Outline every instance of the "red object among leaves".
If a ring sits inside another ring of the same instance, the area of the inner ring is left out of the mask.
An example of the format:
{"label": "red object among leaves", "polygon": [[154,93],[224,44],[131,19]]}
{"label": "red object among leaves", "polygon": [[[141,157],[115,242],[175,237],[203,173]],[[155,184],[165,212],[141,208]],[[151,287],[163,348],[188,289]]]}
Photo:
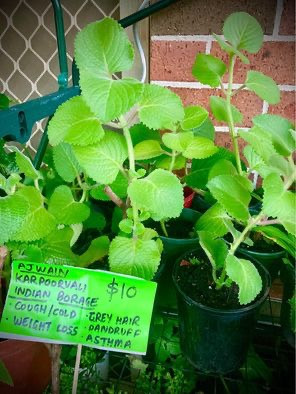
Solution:
{"label": "red object among leaves", "polygon": [[184,190],[184,208],[190,208],[192,204],[193,199],[195,195],[195,193],[191,188],[187,187],[185,187]]}

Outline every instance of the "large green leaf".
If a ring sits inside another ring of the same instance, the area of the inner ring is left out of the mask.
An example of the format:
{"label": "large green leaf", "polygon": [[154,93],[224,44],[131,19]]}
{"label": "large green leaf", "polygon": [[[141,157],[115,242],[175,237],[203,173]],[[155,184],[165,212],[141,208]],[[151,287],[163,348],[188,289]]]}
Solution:
{"label": "large green leaf", "polygon": [[263,32],[261,27],[257,20],[246,12],[236,12],[227,17],[224,23],[223,29],[223,33],[225,37],[233,46],[239,50],[245,50],[251,53],[256,53],[261,48],[263,40]]}
{"label": "large green leaf", "polygon": [[163,134],[162,139],[163,143],[169,148],[178,152],[183,152],[193,139],[194,137],[193,132],[189,131],[185,132],[175,133],[167,133]]}
{"label": "large green leaf", "polygon": [[230,279],[236,283],[239,287],[239,303],[243,305],[247,304],[254,300],[260,292],[262,288],[262,280],[259,273],[254,264],[249,261],[250,260],[240,259],[235,256],[229,254],[226,259],[226,272]]}
{"label": "large green leaf", "polygon": [[94,73],[87,70],[80,70],[80,83],[82,90],[82,95],[92,110],[99,118],[103,122],[107,122],[116,118],[126,113],[133,105],[137,103],[140,98],[144,86],[135,79],[129,78],[117,80],[110,78],[100,78],[97,73]]}
{"label": "large green leaf", "polygon": [[156,169],[145,178],[133,180],[128,189],[128,196],[130,197],[132,204],[136,205],[139,209],[147,210],[151,213],[151,217],[155,220],[160,220],[177,217],[180,215],[183,207],[183,189],[179,180],[175,175],[168,171],[160,169]]}
{"label": "large green leaf", "polygon": [[90,213],[89,207],[82,203],[76,202],[73,197],[71,190],[67,185],[61,185],[55,189],[50,199],[49,204],[48,211],[55,217],[57,222],[60,224],[70,225],[71,224],[81,223],[87,219]]}
{"label": "large green leaf", "polygon": [[[121,198],[125,198],[127,195],[128,179],[120,172],[119,172],[115,180],[109,185],[112,190],[117,196]],[[110,201],[110,199],[106,193],[104,191],[105,185],[99,185],[99,186],[91,190],[91,196],[97,200]]]}
{"label": "large green leaf", "polygon": [[65,143],[61,143],[53,148],[53,159],[55,168],[58,174],[64,181],[69,182],[73,182],[77,175],[79,175],[82,170],[73,152],[71,145]]}
{"label": "large green leaf", "polygon": [[207,185],[211,193],[214,197],[223,207],[230,215],[236,219],[244,221],[248,220],[249,216],[248,206],[251,198],[252,185],[250,181],[243,176],[237,175],[220,175],[210,180]]}
{"label": "large green leaf", "polygon": [[159,131],[153,130],[141,123],[140,123],[133,125],[130,129],[130,133],[132,141],[134,146],[145,140],[156,140],[160,142],[161,142],[161,137]]}
{"label": "large green leaf", "polygon": [[198,220],[195,226],[197,232],[203,231],[207,232],[211,234],[212,238],[221,237],[227,234],[229,227],[231,223],[231,219],[222,206],[216,203],[205,212]]}
{"label": "large green leaf", "polygon": [[93,263],[101,259],[108,254],[110,242],[107,236],[102,236],[97,238],[93,239],[89,247],[79,258],[78,262],[78,266],[83,267],[87,267]]}
{"label": "large green leaf", "polygon": [[264,179],[263,186],[264,191],[263,202],[263,212],[267,215],[279,219],[289,233],[296,235],[296,195],[291,191],[286,190],[285,186],[281,178],[278,174],[270,174]]}
{"label": "large green leaf", "polygon": [[250,62],[248,58],[240,51],[232,45],[226,42],[216,34],[213,34],[213,35],[217,41],[222,50],[226,51],[229,54],[233,54],[237,55],[244,64],[250,64]]}
{"label": "large green leaf", "polygon": [[216,153],[218,149],[215,145],[213,141],[207,138],[201,137],[194,137],[183,152],[183,156],[189,159],[203,159],[208,157]]}
{"label": "large green leaf", "polygon": [[168,89],[157,85],[145,85],[142,97],[139,104],[139,117],[142,123],[143,123],[148,127],[154,129],[165,129],[176,130],[176,123],[181,122],[184,116],[184,111],[181,100],[177,95]]}
{"label": "large green leaf", "polygon": [[216,177],[216,176],[223,175],[236,175],[238,174],[236,168],[232,163],[231,161],[225,159],[221,159],[213,165],[213,166],[210,170],[208,177],[209,180]]}
{"label": "large green leaf", "polygon": [[36,180],[42,177],[39,171],[35,169],[30,159],[26,156],[15,146],[11,146],[10,149],[16,153],[15,157],[16,163],[20,171],[20,173],[24,173],[26,177],[33,178],[31,179]]}
{"label": "large green leaf", "polygon": [[[226,100],[220,97],[215,96],[211,96],[210,99],[210,107],[213,114],[218,121],[229,122],[229,118],[228,117]],[[231,110],[234,123],[241,123],[243,119],[243,115],[242,114],[235,106],[231,105]]]}
{"label": "large green leaf", "polygon": [[250,70],[247,74],[247,78],[245,84],[247,88],[256,93],[262,100],[266,100],[270,104],[277,104],[280,100],[280,91],[277,85],[272,78],[269,77],[260,72]]}
{"label": "large green leaf", "polygon": [[184,108],[184,118],[180,125],[182,129],[184,131],[196,129],[202,125],[208,117],[208,111],[202,107],[198,106],[189,106]]}
{"label": "large green leaf", "polygon": [[73,236],[73,231],[70,227],[66,227],[62,229],[57,229],[49,234],[44,240],[42,244],[42,248],[43,262],[50,264],[54,264],[77,265],[79,257],[75,254],[74,254],[70,247],[71,240]]}
{"label": "large green leaf", "polygon": [[268,163],[271,156],[276,155],[276,151],[272,143],[272,141],[268,133],[264,130],[254,125],[249,131],[239,130],[238,132],[239,136],[249,143],[255,152],[263,159],[265,163]]}
{"label": "large green leaf", "polygon": [[213,142],[215,138],[215,130],[214,126],[212,122],[208,117],[199,127],[193,129],[194,136],[198,136],[207,138],[212,140]]}
{"label": "large green leaf", "polygon": [[88,175],[96,181],[103,184],[110,184],[115,180],[117,175],[128,155],[126,143],[124,137],[115,132],[107,131],[104,137],[99,144],[87,147],[77,146],[74,147],[74,153],[79,163]]}
{"label": "large green leaf", "polygon": [[228,249],[225,241],[221,239],[213,239],[213,234],[205,231],[199,231],[198,234],[200,244],[207,255],[213,266],[218,270],[223,268],[225,264],[225,260],[228,253]]}
{"label": "large green leaf", "polygon": [[135,159],[138,160],[143,160],[153,158],[159,156],[164,152],[160,144],[157,140],[146,140],[139,143],[134,147],[134,151]]}
{"label": "large green leaf", "polygon": [[185,179],[188,186],[193,187],[204,189],[208,181],[208,175],[210,171],[215,164],[222,159],[228,160],[235,164],[235,159],[233,153],[224,148],[218,148],[217,153],[205,159],[193,159],[190,173],[186,177]]}
{"label": "large green leaf", "polygon": [[217,58],[211,55],[202,54],[198,54],[194,63],[192,71],[193,74],[197,80],[204,84],[209,85],[212,87],[216,87],[220,85],[221,78],[226,71],[226,66],[224,62]]}
{"label": "large green leaf", "polygon": [[[171,165],[172,159],[172,157],[166,156],[165,157],[161,157],[156,160],[155,164],[156,168],[160,168],[164,169],[169,170]],[[181,155],[180,155],[175,158],[174,164],[172,169],[175,170],[180,170],[184,168],[185,168],[186,162],[186,158]]]}
{"label": "large green leaf", "polygon": [[13,239],[14,234],[21,228],[24,221],[27,215],[29,208],[29,204],[26,198],[18,192],[14,194],[9,196],[4,197],[0,197],[0,245],[1,245],[10,240]]}
{"label": "large green leaf", "polygon": [[253,230],[253,231],[262,233],[264,236],[270,239],[277,244],[287,251],[291,256],[295,258],[296,256],[296,252],[295,248],[296,242],[296,237],[293,235],[288,233],[277,227],[270,225],[266,226],[256,226]]}
{"label": "large green leaf", "polygon": [[60,106],[55,113],[53,118],[50,121],[48,127],[48,135],[51,145],[55,146],[62,142],[67,142],[71,144],[84,146],[97,143],[104,137],[104,131],[100,121],[90,109],[84,100],[82,96],[76,96],[67,101]]}
{"label": "large green leaf", "polygon": [[268,133],[272,137],[272,141],[275,148],[278,153],[284,156],[290,155],[295,149],[295,142],[290,132],[293,127],[292,123],[288,120],[278,115],[268,114],[261,114],[263,115],[258,115],[253,118],[254,124]]}
{"label": "large green leaf", "polygon": [[140,277],[148,280],[152,279],[158,267],[161,256],[156,241],[152,240],[148,240],[144,241],[139,239],[127,238],[118,236],[110,243],[109,259],[109,263],[111,271],[125,274]]}
{"label": "large green leaf", "polygon": [[19,241],[25,241],[25,242],[38,240],[46,236],[55,228],[56,222],[54,218],[44,207],[44,198],[39,191],[35,188],[31,186],[27,186],[18,191],[18,195],[22,197],[27,201],[29,208],[23,221],[21,226],[16,233],[13,238],[14,240]]}

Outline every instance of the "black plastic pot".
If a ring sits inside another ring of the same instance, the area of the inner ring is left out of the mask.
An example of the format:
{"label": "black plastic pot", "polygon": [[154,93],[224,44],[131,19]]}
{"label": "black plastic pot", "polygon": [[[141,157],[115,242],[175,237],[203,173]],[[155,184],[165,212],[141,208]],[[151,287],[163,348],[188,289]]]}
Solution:
{"label": "black plastic pot", "polygon": [[285,255],[286,254],[284,250],[280,250],[275,252],[261,252],[260,250],[256,250],[251,248],[248,248],[248,249],[240,247],[238,250],[240,254],[248,258],[257,260],[260,263],[266,268],[269,273],[271,277],[271,281],[272,281],[279,276],[279,272],[281,265],[281,261],[282,259]]}
{"label": "black plastic pot", "polygon": [[209,307],[194,301],[180,288],[176,278],[178,274],[182,258],[175,263],[173,274],[173,280],[176,288],[178,305],[180,337],[180,342],[182,351],[192,365],[201,371],[205,373],[226,374],[238,369],[242,365],[245,360],[255,326],[258,310],[268,295],[270,283],[270,278],[268,273],[265,268],[258,263],[256,265],[262,277],[264,289],[259,299],[253,303],[239,309],[225,310]]}
{"label": "black plastic pot", "polygon": [[[177,306],[176,295],[172,279],[172,273],[174,264],[177,258],[184,253],[192,250],[196,248],[198,244],[198,238],[176,238],[160,236],[164,248],[160,267],[154,278],[158,283],[158,287],[156,299],[157,299],[157,305],[161,308],[176,310]],[[200,213],[194,210],[188,208],[184,208],[179,219],[175,221],[175,226],[181,226],[182,230],[182,223],[186,222],[194,225],[197,220],[200,216]]]}
{"label": "black plastic pot", "polygon": [[293,297],[295,290],[295,268],[287,265],[283,264],[281,270],[281,279],[283,283],[283,293],[280,318],[282,329],[282,333],[284,337],[291,346],[295,347],[295,333],[292,329],[291,314],[291,306],[289,300]]}

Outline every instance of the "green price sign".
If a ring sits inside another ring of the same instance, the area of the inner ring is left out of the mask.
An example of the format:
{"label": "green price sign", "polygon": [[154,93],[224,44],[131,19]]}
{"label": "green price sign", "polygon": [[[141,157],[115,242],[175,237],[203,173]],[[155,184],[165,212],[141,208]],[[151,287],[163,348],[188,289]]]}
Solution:
{"label": "green price sign", "polygon": [[105,271],[99,271],[60,265],[33,263],[14,261],[12,265],[12,275],[5,306],[0,324],[0,337],[37,340],[50,343],[79,344],[103,349],[136,354],[146,354],[151,317],[157,284],[137,278]]}

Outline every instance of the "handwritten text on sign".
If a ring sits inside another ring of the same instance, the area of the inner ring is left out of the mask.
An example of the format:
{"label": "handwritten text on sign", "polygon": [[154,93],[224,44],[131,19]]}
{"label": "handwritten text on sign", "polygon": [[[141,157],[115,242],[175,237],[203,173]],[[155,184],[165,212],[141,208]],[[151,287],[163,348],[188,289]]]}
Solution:
{"label": "handwritten text on sign", "polygon": [[0,337],[13,337],[13,334],[32,337],[37,339],[42,338],[46,342],[80,344],[130,353],[146,354],[151,317],[156,289],[156,283],[143,280],[138,278],[121,275],[105,271],[98,271],[59,265],[21,262],[16,260],[12,266],[12,277],[4,310],[0,325]]}

